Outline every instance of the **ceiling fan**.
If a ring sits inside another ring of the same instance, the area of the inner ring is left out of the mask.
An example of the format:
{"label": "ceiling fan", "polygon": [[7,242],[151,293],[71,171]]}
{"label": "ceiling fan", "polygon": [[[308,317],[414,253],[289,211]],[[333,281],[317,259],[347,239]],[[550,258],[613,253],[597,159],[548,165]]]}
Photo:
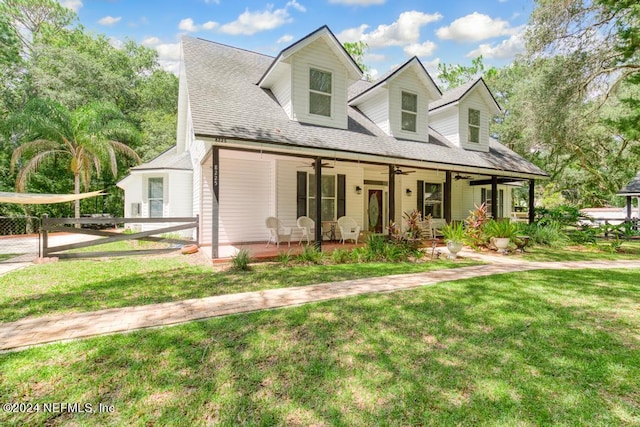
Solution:
{"label": "ceiling fan", "polygon": [[[400,168],[398,165],[394,166],[394,173],[397,175],[407,175],[416,172],[415,170],[409,170],[405,171]],[[387,174],[387,172],[383,172],[382,174]]]}
{"label": "ceiling fan", "polygon": [[[300,166],[297,168],[315,168],[315,162],[311,162],[311,163]],[[334,166],[329,163],[322,162],[321,165],[322,168],[334,168]]]}
{"label": "ceiling fan", "polygon": [[473,177],[469,175],[460,175],[459,173],[454,176],[455,181],[456,180],[465,180],[470,179]]}

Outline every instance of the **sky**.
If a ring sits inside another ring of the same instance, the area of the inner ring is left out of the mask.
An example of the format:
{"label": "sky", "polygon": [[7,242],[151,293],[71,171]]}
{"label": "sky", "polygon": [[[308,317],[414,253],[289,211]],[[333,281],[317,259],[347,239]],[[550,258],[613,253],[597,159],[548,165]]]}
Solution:
{"label": "sky", "polygon": [[482,53],[485,65],[501,66],[511,62],[524,48],[522,35],[533,6],[533,0],[433,0],[411,1],[385,0],[275,0],[268,1],[205,0],[59,0],[61,4],[77,12],[81,25],[94,33],[107,35],[115,46],[128,39],[158,50],[161,66],[173,72],[178,72],[180,55],[179,45],[182,34],[197,37],[264,54],[275,56],[284,48],[324,25],[328,26],[341,42],[365,41],[369,48],[364,60],[374,78],[403,63],[413,56],[417,56],[435,77],[438,63],[469,65],[473,59]]}

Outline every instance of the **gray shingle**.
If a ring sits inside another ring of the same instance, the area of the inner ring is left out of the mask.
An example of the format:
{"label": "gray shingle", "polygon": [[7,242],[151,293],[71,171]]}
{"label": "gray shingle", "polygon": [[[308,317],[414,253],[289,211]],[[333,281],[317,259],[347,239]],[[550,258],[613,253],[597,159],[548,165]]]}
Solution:
{"label": "gray shingle", "polygon": [[620,195],[636,195],[640,196],[640,172],[638,172],[638,173],[635,178],[634,178],[624,187],[616,194]]}
{"label": "gray shingle", "polygon": [[[197,136],[230,138],[322,149],[385,156],[397,158],[500,170],[546,176],[545,172],[496,142],[492,142],[489,153],[468,151],[454,146],[431,128],[429,143],[396,139],[387,135],[356,108],[348,107],[348,129],[337,129],[302,123],[290,120],[271,92],[260,88],[256,84],[273,61],[273,57],[191,37],[183,37],[183,55],[194,131]],[[355,82],[364,91],[368,82]]]}
{"label": "gray shingle", "polygon": [[184,170],[192,170],[192,164],[189,152],[184,152],[178,155],[175,145],[150,161],[132,168],[130,170],[154,170],[161,169]]}

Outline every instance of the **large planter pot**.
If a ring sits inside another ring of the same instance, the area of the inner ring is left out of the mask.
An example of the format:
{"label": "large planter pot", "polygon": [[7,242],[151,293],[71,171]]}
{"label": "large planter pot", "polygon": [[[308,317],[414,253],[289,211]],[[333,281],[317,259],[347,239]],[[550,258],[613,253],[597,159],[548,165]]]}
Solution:
{"label": "large planter pot", "polygon": [[507,251],[508,246],[510,242],[510,238],[493,238],[492,240],[494,245],[495,245],[498,250],[498,253],[506,253]]}
{"label": "large planter pot", "polygon": [[457,254],[462,250],[463,244],[462,242],[456,241],[447,241],[447,248],[449,252],[448,259],[455,259],[457,258]]}

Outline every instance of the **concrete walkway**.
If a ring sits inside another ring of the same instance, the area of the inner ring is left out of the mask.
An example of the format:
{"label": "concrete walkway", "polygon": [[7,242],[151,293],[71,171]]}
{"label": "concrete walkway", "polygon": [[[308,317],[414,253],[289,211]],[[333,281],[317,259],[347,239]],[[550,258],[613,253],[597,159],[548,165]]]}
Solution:
{"label": "concrete walkway", "polygon": [[306,286],[250,292],[132,307],[109,309],[91,312],[41,317],[0,324],[0,351],[13,351],[39,344],[76,339],[105,334],[131,331],[144,328],[163,326],[220,316],[303,304],[371,293],[398,291],[448,281],[513,272],[544,269],[591,269],[640,268],[640,260],[622,261],[542,262],[528,262],[507,257],[492,257],[500,260],[491,264],[412,274],[399,275],[334,282]]}

